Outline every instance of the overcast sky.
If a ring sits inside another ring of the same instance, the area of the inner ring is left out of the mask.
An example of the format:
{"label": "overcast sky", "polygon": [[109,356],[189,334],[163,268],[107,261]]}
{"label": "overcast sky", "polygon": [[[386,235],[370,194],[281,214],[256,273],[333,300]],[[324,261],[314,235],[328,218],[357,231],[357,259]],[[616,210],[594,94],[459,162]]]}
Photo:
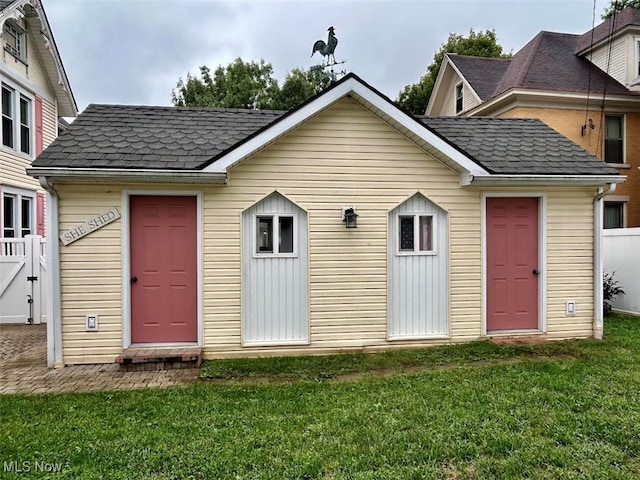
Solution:
{"label": "overcast sky", "polygon": [[[307,68],[320,62],[321,56],[309,58],[314,40],[327,38],[327,27],[334,26],[339,43],[335,54],[337,60],[346,60],[345,69],[355,73],[393,99],[406,84],[417,82],[431,62],[434,54],[451,32],[467,34],[472,27],[476,31],[494,29],[504,50],[516,52],[541,30],[583,34],[592,27],[594,0],[359,0],[290,1],[154,0],[42,0],[80,110],[92,103],[144,104],[167,105],[171,104],[171,92],[179,77],[198,72],[199,65],[211,66],[226,65],[237,57],[247,60],[265,59],[273,65],[276,78],[281,82],[287,72],[295,67]],[[609,0],[595,0],[596,24],[601,23],[600,16]]]}

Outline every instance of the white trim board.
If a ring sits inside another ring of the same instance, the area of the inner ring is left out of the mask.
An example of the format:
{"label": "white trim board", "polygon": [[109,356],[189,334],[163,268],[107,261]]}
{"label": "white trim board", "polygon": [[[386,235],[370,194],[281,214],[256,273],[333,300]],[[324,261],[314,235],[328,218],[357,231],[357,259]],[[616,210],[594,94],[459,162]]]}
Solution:
{"label": "white trim board", "polygon": [[[121,202],[121,231],[122,253],[121,261],[122,267],[122,329],[123,349],[139,345],[131,343],[131,301],[130,278],[131,274],[130,261],[130,196],[196,196],[197,233],[197,346],[203,346],[203,229],[203,195],[201,190],[138,190],[123,190]],[[184,346],[184,342],[168,343],[162,343],[162,346]]]}

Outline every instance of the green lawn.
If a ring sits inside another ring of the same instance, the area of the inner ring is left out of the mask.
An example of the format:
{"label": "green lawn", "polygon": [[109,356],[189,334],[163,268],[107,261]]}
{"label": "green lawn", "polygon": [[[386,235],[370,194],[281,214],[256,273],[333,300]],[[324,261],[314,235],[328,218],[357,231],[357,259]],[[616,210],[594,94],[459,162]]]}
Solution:
{"label": "green lawn", "polygon": [[[605,341],[576,341],[525,347],[497,347],[487,343],[367,356],[212,362],[203,367],[203,378],[278,377],[301,379],[282,383],[224,383],[204,381],[192,387],[121,392],[35,396],[0,395],[0,462],[30,461],[31,473],[3,473],[0,463],[0,478],[45,478],[41,472],[34,473],[35,462],[62,463],[62,472],[49,478],[147,478],[151,479],[216,478],[346,478],[350,479],[475,478],[569,478],[615,479],[640,478],[640,317],[618,316],[605,320]],[[398,370],[418,365],[434,367],[417,373],[399,373],[381,376],[366,373],[372,369]],[[353,381],[335,381],[330,378],[352,372],[365,373]]]}

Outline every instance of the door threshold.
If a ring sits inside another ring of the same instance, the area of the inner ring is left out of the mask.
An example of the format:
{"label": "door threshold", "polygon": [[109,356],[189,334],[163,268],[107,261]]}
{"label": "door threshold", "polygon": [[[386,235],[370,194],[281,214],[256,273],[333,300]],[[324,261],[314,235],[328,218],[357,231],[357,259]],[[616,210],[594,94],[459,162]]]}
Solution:
{"label": "door threshold", "polygon": [[160,349],[183,348],[196,347],[200,346],[198,342],[171,342],[173,343],[165,342],[160,343],[132,343],[126,348],[129,349],[149,349],[147,348]]}
{"label": "door threshold", "polygon": [[512,336],[519,335],[517,336],[524,335],[543,335],[547,332],[537,329],[520,329],[518,330],[493,330],[487,331],[486,336],[490,337],[491,336]]}

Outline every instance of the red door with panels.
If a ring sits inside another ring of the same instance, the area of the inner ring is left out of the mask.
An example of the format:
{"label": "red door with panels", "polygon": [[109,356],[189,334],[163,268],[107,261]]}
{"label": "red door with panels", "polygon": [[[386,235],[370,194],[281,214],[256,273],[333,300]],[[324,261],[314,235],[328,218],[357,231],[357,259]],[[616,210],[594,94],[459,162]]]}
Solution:
{"label": "red door with panels", "polygon": [[487,199],[486,206],[487,304],[487,331],[506,330],[521,330],[538,329],[539,271],[538,198],[528,197],[493,197]]}
{"label": "red door with panels", "polygon": [[197,341],[197,207],[196,196],[130,196],[130,252],[131,296],[131,343],[172,343]]}

